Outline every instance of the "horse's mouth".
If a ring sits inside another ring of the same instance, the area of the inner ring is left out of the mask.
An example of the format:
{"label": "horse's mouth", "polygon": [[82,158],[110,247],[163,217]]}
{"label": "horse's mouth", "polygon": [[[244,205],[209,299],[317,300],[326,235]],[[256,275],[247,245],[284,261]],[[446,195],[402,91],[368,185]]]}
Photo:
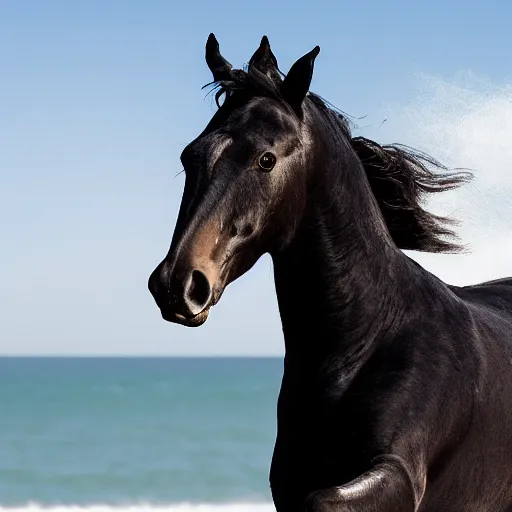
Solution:
{"label": "horse's mouth", "polygon": [[212,305],[209,305],[201,312],[195,316],[188,318],[180,314],[161,309],[161,314],[163,319],[169,322],[179,324],[188,327],[198,327],[205,323],[209,315],[209,311]]}

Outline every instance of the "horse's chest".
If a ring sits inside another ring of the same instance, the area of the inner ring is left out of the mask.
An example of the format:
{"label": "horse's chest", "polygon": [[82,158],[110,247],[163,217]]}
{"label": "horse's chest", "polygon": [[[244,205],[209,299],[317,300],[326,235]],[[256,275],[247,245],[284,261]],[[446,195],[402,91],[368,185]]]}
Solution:
{"label": "horse's chest", "polygon": [[352,400],[341,398],[334,401],[312,393],[291,393],[287,396],[282,393],[279,401],[278,414],[278,441],[281,445],[280,450],[279,464],[287,467],[286,471],[324,482],[333,478],[339,481],[348,481],[362,472],[373,456],[372,439],[374,439],[370,430],[372,422],[366,421],[368,412],[359,407]]}

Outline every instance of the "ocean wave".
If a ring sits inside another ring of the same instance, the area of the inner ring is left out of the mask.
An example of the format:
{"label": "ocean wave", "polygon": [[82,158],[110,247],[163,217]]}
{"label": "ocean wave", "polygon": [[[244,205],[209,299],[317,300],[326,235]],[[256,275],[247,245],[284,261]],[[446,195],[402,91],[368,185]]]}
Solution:
{"label": "ocean wave", "polygon": [[196,504],[183,502],[184,503],[156,504],[121,504],[117,505],[103,504],[77,505],[46,505],[35,503],[27,503],[26,505],[10,506],[6,506],[0,505],[0,512],[275,512],[274,506],[270,503],[246,503],[242,502],[226,503],[200,503]]}

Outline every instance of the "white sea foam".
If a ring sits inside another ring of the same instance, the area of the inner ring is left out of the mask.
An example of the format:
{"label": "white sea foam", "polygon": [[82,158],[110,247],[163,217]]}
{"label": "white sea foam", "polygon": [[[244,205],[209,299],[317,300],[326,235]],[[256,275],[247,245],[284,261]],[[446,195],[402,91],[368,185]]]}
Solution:
{"label": "white sea foam", "polygon": [[408,253],[426,268],[451,284],[469,284],[489,279],[512,275],[512,84],[494,84],[489,80],[480,78],[469,72],[459,72],[453,80],[448,81],[425,75],[419,76],[417,94],[411,101],[387,106],[380,118],[388,121],[381,126],[375,122],[376,128],[367,135],[383,142],[400,142],[427,152],[450,167],[470,168],[474,173],[474,182],[455,191],[444,193],[432,198],[427,206],[435,213],[452,216],[462,223],[456,230],[471,252],[463,255],[434,255],[415,253]]}
{"label": "white sea foam", "polygon": [[4,506],[0,505],[0,512],[275,512],[274,506],[269,503],[252,503],[237,502],[233,503],[201,503],[197,504],[187,503],[155,504],[146,504],[142,503],[138,504],[116,505],[99,504],[83,505],[54,505],[48,506],[35,503],[29,503],[25,505],[17,506]]}

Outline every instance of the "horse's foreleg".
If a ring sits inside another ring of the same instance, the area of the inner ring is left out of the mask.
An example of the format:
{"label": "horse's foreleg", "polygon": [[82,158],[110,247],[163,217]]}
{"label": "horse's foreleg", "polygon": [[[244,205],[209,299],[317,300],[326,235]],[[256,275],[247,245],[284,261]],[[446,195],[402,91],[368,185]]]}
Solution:
{"label": "horse's foreleg", "polygon": [[373,468],[354,480],[342,486],[315,491],[308,495],[305,506],[306,512],[412,512],[417,510],[424,492],[424,478],[419,479],[411,474],[400,459],[391,456],[383,458]]}

